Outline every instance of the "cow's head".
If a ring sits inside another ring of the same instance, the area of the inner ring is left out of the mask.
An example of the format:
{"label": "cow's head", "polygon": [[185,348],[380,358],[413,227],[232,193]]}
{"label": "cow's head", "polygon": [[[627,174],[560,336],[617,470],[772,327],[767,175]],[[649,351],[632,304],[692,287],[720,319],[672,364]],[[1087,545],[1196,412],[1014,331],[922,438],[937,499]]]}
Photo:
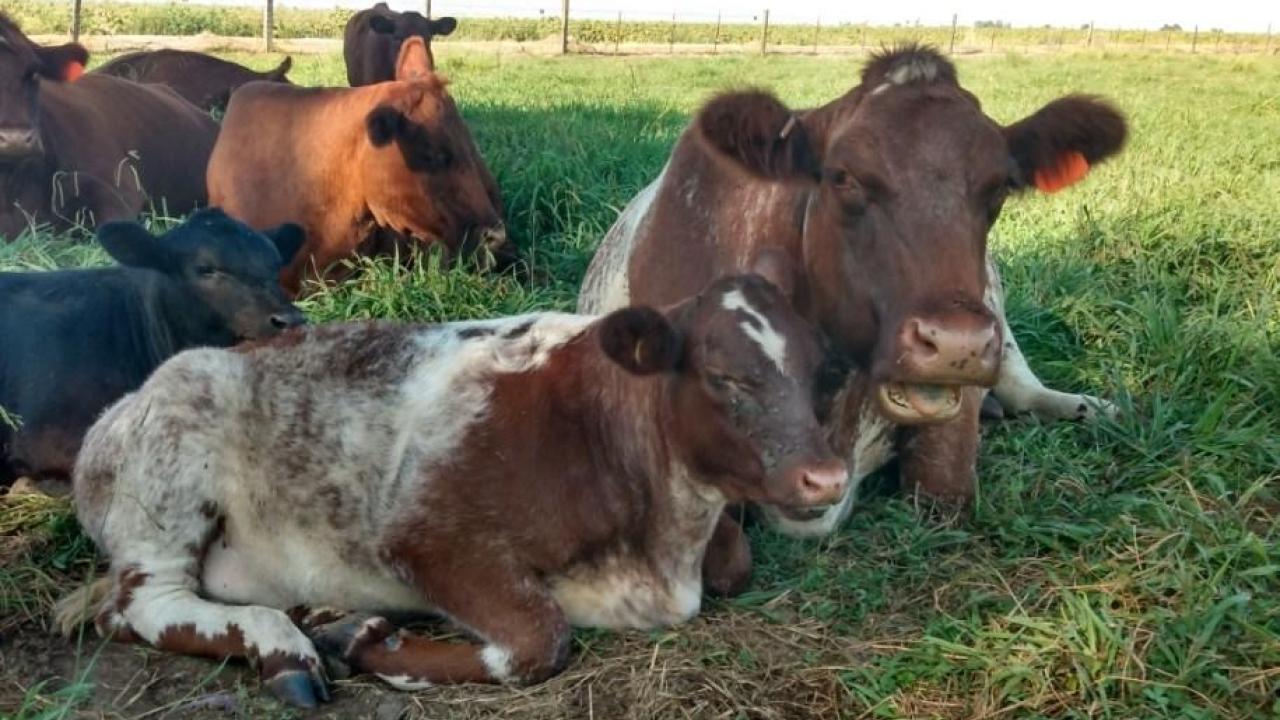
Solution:
{"label": "cow's head", "polygon": [[697,296],[663,313],[639,306],[616,311],[600,321],[601,347],[612,360],[634,374],[667,373],[660,421],[677,457],[699,477],[707,479],[730,501],[753,501],[797,508],[831,505],[843,497],[847,474],[844,463],[831,453],[813,410],[813,384],[822,355],[815,332],[792,308],[783,290],[759,274],[721,277]]}
{"label": "cow's head", "polygon": [[386,3],[377,3],[368,21],[369,31],[390,40],[385,46],[377,48],[378,52],[389,53],[385,60],[388,64],[396,60],[402,43],[411,36],[423,39],[426,48],[429,67],[434,68],[434,58],[430,50],[430,40],[436,36],[447,36],[457,28],[457,20],[452,17],[428,18],[414,11],[396,12],[389,9]]}
{"label": "cow's head", "polygon": [[1051,193],[1082,178],[1090,166],[1118,152],[1126,137],[1125,119],[1110,105],[1089,97],[1071,96],[1055,100],[1021,121],[1003,127],[984,114],[976,98],[958,85],[953,65],[933,50],[913,46],[876,55],[863,72],[861,84],[828,106],[797,114],[763,91],[726,94],[710,102],[697,118],[703,139],[729,161],[769,180],[803,184],[807,189],[799,212],[808,307],[837,350],[873,376],[884,414],[901,424],[948,420],[959,411],[962,385],[992,386],[1001,358],[1002,330],[984,300],[986,238],[1008,195],[1035,188]]}
{"label": "cow's head", "polygon": [[372,190],[371,210],[380,225],[427,243],[442,241],[446,247],[466,253],[476,249],[484,249],[500,259],[513,259],[516,253],[507,238],[497,186],[447,90],[446,81],[429,68],[424,42],[415,36],[404,42],[397,65],[396,82],[386,84],[380,104],[366,116],[367,139],[374,150],[364,168],[366,187]]}
{"label": "cow's head", "polygon": [[136,222],[109,222],[97,230],[97,240],[116,261],[125,266],[148,269],[164,274],[170,291],[181,298],[158,310],[192,334],[224,346],[242,340],[268,337],[305,322],[305,316],[286,297],[278,284],[279,273],[304,243],[304,231],[298,226],[290,223],[260,234],[215,208],[197,211],[179,226],[157,238]]}
{"label": "cow's head", "polygon": [[52,47],[40,47],[31,42],[11,19],[0,12],[0,162],[23,159],[42,153],[39,120],[36,103],[41,81],[73,81],[81,74],[88,59],[88,54],[84,47],[75,43]]}

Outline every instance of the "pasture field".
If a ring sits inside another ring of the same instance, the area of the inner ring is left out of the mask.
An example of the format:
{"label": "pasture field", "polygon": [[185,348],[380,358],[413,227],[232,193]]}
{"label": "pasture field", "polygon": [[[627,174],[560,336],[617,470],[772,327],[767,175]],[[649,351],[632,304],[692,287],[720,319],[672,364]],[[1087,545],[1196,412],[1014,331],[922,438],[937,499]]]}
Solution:
{"label": "pasture field", "polygon": [[[1121,417],[1091,425],[1010,420],[985,427],[979,498],[971,511],[955,517],[904,498],[882,477],[864,485],[865,503],[836,536],[799,542],[752,530],[758,569],[750,592],[736,600],[712,603],[688,626],[652,633],[578,632],[568,672],[530,690],[463,686],[402,695],[363,678],[341,682],[323,717],[520,718],[1273,718],[1280,714],[1280,66],[1276,58],[1091,54],[1064,56],[994,56],[958,60],[961,77],[995,119],[1012,122],[1066,91],[1110,95],[1131,117],[1132,141],[1121,157],[1069,192],[1010,201],[991,238],[1009,291],[1009,318],[1033,366],[1052,386],[1097,392],[1118,401]],[[672,143],[700,102],[717,89],[753,85],[773,88],[795,106],[822,102],[852,87],[860,61],[848,58],[520,58],[442,49],[437,55],[506,200],[510,231],[533,260],[530,282],[439,268],[429,257],[407,270],[376,262],[347,285],[321,291],[304,303],[313,322],[372,317],[429,321],[571,307],[592,250],[623,204],[661,169]],[[90,632],[66,642],[48,631],[50,600],[92,574],[96,560],[64,501],[14,495],[0,500],[0,716],[9,718],[294,717],[264,696],[247,669],[102,643]],[[0,250],[5,270],[103,263],[101,251],[37,232]],[[341,57],[295,56],[294,80],[310,84],[341,83]],[[233,57],[261,69],[275,65],[278,55]]]}

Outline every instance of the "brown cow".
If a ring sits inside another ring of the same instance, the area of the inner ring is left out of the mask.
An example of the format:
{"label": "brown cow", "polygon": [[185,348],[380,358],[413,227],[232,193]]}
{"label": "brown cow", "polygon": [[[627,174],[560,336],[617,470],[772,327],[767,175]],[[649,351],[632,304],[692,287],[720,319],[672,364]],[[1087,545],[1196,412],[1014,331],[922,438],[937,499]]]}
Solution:
{"label": "brown cow", "polygon": [[94,69],[93,73],[107,74],[142,83],[155,83],[168,86],[188,101],[206,110],[219,111],[224,110],[232,92],[246,83],[260,80],[269,82],[290,83],[286,76],[292,65],[291,57],[286,57],[274,70],[259,72],[235,63],[201,53],[171,49],[125,53]]}
{"label": "brown cow", "polygon": [[234,94],[207,172],[211,201],[256,228],[296,221],[307,229],[307,245],[282,274],[282,285],[296,295],[305,274],[313,269],[323,275],[332,264],[375,246],[389,233],[406,235],[421,244],[441,243],[453,254],[467,254],[479,246],[506,262],[516,255],[507,240],[497,188],[440,77],[428,68],[424,42],[415,36],[404,43],[396,81],[359,88],[305,89],[271,83],[250,83]]}
{"label": "brown cow", "polygon": [[1015,409],[1033,409],[1054,418],[1092,413],[1093,399],[1045,390],[1027,368],[1002,318],[1002,296],[986,250],[987,235],[1008,195],[1037,187],[1050,192],[1081,178],[1090,166],[1118,152],[1127,136],[1124,118],[1106,103],[1084,96],[1061,97],[1019,122],[1002,127],[982,112],[977,99],[958,84],[955,67],[935,50],[912,46],[873,55],[856,88],[821,107],[795,111],[765,92],[727,92],[707,104],[679,140],[662,175],[630,202],[602,243],[584,282],[578,309],[596,313],[633,302],[668,303],[689,295],[714,277],[748,266],[763,252],[779,252],[799,269],[797,308],[819,328],[831,346],[833,363],[847,368],[819,402],[832,444],[851,469],[850,496],[816,517],[765,508],[774,523],[795,535],[828,532],[850,511],[857,483],[897,454],[903,485],[929,494],[967,498],[973,491],[982,390],[995,384],[997,397]]}
{"label": "brown cow", "polygon": [[65,629],[94,616],[101,633],[175,652],[255,661],[267,686],[289,703],[313,705],[327,693],[315,644],[282,612],[295,606],[333,606],[370,612],[438,612],[459,624],[477,643],[440,641],[397,630],[376,615],[309,628],[318,645],[357,671],[375,673],[400,689],[459,682],[538,682],[566,664],[571,627],[652,628],[688,620],[700,609],[703,552],[727,501],[762,501],[797,507],[835,502],[843,493],[847,470],[828,448],[811,405],[820,352],[816,337],[776,286],[756,275],[720,278],[696,296],[663,311],[634,306],[600,317],[548,313],[435,326],[353,323],[295,331],[238,351],[209,349],[184,352],[158,369],[140,390],[110,408],[87,435],[74,475],[77,514],[84,529],[111,558],[109,576],[63,601],[59,615]]}
{"label": "brown cow", "polygon": [[43,49],[30,41],[10,19],[0,13],[0,237],[13,239],[24,229],[36,223],[50,223],[59,228],[133,218],[150,207],[179,216],[206,202],[204,171],[218,128],[209,115],[163,86],[139,84],[104,75],[80,75],[89,54],[78,43]]}
{"label": "brown cow", "polygon": [[349,84],[352,88],[396,79],[396,63],[402,43],[409,37],[420,37],[426,45],[428,66],[434,70],[434,59],[430,45],[433,37],[450,35],[458,24],[454,17],[428,18],[416,12],[398,12],[390,10],[385,2],[380,2],[373,7],[363,10],[352,16],[345,27],[343,51]]}

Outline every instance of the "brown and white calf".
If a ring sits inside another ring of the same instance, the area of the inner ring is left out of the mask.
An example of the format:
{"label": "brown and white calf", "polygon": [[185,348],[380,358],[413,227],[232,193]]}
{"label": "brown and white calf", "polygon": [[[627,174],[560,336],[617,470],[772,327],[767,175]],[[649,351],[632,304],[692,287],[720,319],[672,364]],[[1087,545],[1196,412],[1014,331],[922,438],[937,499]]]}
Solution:
{"label": "brown and white calf", "polygon": [[661,312],[634,306],[601,317],[549,314],[432,326],[368,323],[310,327],[244,349],[187,351],[161,366],[141,389],[110,408],[88,434],[73,477],[81,526],[110,558],[109,577],[63,602],[64,622],[94,618],[101,633],[181,653],[252,659],[270,688],[287,701],[309,706],[325,694],[318,651],[283,611],[296,606],[333,606],[370,612],[431,611],[449,617],[472,635],[474,643],[441,642],[395,630],[381,617],[315,631],[354,669],[378,674],[400,688],[455,682],[534,682],[552,675],[566,664],[570,625],[644,629],[688,620],[700,609],[703,554],[726,502],[749,500],[799,507],[830,504],[843,494],[847,468],[828,449],[810,402],[820,354],[816,338],[774,285],[755,274],[720,278],[698,295]]}
{"label": "brown and white calf", "polygon": [[1089,166],[1116,154],[1126,137],[1125,119],[1107,103],[1084,96],[1060,97],[1021,121],[1003,127],[984,114],[976,98],[959,85],[953,64],[933,49],[911,46],[874,55],[853,90],[818,108],[793,111],[767,92],[731,92],[710,100],[679,139],[662,174],[631,201],[603,241],[584,280],[578,310],[597,313],[636,302],[666,304],[692,294],[717,275],[739,272],[765,253],[782,253],[797,269],[795,306],[829,341],[832,361],[845,369],[817,404],[833,445],[852,472],[848,497],[817,515],[766,509],[773,522],[794,535],[829,532],[850,510],[857,482],[898,455],[903,485],[934,495],[966,498],[974,492],[979,406],[987,387],[1012,411],[1030,410],[1051,418],[1086,416],[1101,404],[1092,398],[1047,390],[1030,372],[1004,319],[999,281],[987,251],[987,236],[1008,196],[1033,188],[1051,192],[1082,178]]}
{"label": "brown and white calf", "polygon": [[516,252],[506,235],[498,189],[441,77],[432,72],[422,38],[414,36],[401,44],[396,80],[357,88],[301,88],[280,83],[252,82],[233,94],[206,172],[211,202],[255,228],[273,227],[287,220],[305,227],[308,243],[282,274],[282,286],[296,295],[306,274],[332,275],[336,263],[355,254],[381,254],[439,243],[455,256],[481,248],[492,253],[500,266],[516,261]]}

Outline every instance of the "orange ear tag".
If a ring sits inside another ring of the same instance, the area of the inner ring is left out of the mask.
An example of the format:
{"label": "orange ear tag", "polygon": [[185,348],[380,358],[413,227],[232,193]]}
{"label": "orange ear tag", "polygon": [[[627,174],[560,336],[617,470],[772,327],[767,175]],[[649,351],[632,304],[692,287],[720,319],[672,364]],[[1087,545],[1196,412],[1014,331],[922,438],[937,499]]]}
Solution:
{"label": "orange ear tag", "polygon": [[1076,183],[1085,177],[1089,170],[1089,163],[1079,151],[1070,151],[1059,156],[1057,164],[1053,167],[1040,169],[1035,172],[1033,177],[1035,186],[1041,191],[1047,193],[1054,193]]}
{"label": "orange ear tag", "polygon": [[72,61],[65,65],[63,71],[63,80],[67,82],[74,82],[80,78],[84,73],[84,66],[77,62]]}

